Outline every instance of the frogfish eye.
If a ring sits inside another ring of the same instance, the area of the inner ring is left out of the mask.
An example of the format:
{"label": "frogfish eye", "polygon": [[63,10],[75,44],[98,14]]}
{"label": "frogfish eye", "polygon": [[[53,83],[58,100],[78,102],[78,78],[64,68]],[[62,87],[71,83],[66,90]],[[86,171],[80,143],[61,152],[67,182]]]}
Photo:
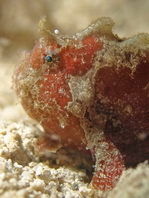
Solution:
{"label": "frogfish eye", "polygon": [[47,55],[45,59],[47,63],[48,62],[52,62],[52,57],[49,55]]}

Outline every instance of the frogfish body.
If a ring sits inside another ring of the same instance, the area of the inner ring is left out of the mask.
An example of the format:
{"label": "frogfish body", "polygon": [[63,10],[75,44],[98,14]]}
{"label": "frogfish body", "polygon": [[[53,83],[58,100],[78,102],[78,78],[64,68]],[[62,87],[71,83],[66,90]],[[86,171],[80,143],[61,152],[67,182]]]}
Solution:
{"label": "frogfish body", "polygon": [[15,90],[27,114],[41,124],[48,135],[45,140],[49,146],[53,140],[55,144],[68,148],[73,148],[84,152],[87,146],[95,156],[95,169],[91,184],[95,188],[105,191],[113,188],[124,170],[129,166],[133,166],[149,158],[149,60],[149,35],[142,33],[127,39],[121,39],[112,33],[113,21],[109,18],[101,18],[94,22],[87,28],[71,37],[54,34],[47,30],[44,25],[45,19],[40,22],[40,26],[41,38],[31,52],[23,54],[14,74],[14,82]]}

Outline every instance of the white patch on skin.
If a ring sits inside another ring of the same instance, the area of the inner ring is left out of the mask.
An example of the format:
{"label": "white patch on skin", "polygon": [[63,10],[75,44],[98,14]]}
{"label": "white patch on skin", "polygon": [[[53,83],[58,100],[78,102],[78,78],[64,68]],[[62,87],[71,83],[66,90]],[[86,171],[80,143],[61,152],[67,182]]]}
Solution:
{"label": "white patch on skin", "polygon": [[66,95],[66,93],[65,89],[61,88],[59,88],[58,93],[65,95]]}

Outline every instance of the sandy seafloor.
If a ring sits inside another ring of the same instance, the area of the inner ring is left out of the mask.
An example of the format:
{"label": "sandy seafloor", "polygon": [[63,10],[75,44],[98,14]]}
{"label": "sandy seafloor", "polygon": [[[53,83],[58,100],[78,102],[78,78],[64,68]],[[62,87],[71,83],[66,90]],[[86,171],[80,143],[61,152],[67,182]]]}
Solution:
{"label": "sandy seafloor", "polygon": [[13,71],[22,50],[30,50],[38,38],[38,22],[43,16],[47,17],[51,31],[57,29],[64,34],[73,34],[90,24],[94,20],[99,17],[107,16],[112,18],[116,24],[113,32],[117,34],[121,37],[127,37],[140,32],[149,32],[149,28],[148,24],[149,18],[149,4],[148,0],[83,0],[38,0],[34,1],[26,0],[0,0],[0,91],[0,198],[49,198],[79,198],[94,197],[123,198],[149,198],[149,167],[146,162],[140,164],[134,169],[129,169],[124,172],[116,186],[108,195],[101,195],[101,193],[93,190],[89,187],[89,178],[84,168],[80,168],[80,164],[84,164],[81,157],[73,154],[66,151],[62,151],[56,155],[53,153],[48,153],[44,157],[38,151],[36,147],[36,140],[44,133],[41,127],[27,116],[19,103],[12,88],[12,77]]}

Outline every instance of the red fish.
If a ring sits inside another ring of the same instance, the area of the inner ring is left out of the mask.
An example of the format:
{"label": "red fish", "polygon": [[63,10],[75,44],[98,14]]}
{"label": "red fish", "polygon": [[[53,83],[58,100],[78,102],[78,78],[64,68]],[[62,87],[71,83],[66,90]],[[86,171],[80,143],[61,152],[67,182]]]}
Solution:
{"label": "red fish", "polygon": [[108,18],[100,18],[83,31],[76,34],[72,37],[66,37],[59,35],[53,34],[45,28],[42,20],[40,27],[42,37],[30,53],[24,54],[15,71],[14,78],[15,90],[20,99],[22,104],[28,115],[39,122],[43,127],[48,135],[42,143],[53,145],[60,145],[64,147],[73,148],[84,152],[87,146],[95,157],[95,170],[91,184],[94,187],[103,191],[113,188],[124,170],[129,166],[133,166],[149,158],[149,80],[149,46],[149,34],[139,34],[133,37],[124,40],[120,39],[112,33],[113,21]]}

